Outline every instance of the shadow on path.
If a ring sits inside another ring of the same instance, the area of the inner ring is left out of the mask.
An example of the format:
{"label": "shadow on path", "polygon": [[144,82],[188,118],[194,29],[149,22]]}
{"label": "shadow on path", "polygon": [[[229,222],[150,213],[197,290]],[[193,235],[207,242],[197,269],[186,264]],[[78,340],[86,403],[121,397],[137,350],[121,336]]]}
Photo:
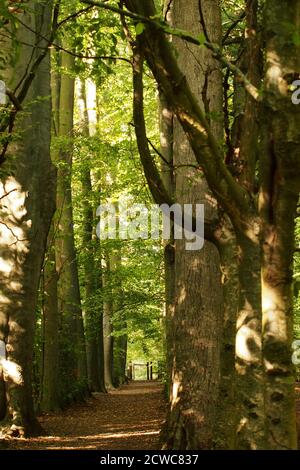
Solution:
{"label": "shadow on path", "polygon": [[63,412],[44,415],[40,417],[40,421],[47,435],[36,438],[24,439],[10,439],[8,448],[19,450],[50,450],[69,449],[92,450],[159,450],[159,432],[165,416],[165,404],[163,398],[163,386],[157,382],[132,382],[128,385],[124,385],[120,389],[112,391],[108,394],[95,393],[85,404],[76,404]]}

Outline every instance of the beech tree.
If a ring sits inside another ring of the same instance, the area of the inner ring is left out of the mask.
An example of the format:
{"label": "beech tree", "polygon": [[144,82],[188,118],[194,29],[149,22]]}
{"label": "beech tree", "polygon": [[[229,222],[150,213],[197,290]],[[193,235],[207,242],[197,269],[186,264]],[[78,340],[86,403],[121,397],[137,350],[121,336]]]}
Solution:
{"label": "beech tree", "polygon": [[[264,397],[268,446],[275,448],[295,448],[296,442],[294,395],[294,383],[291,360],[291,335],[290,306],[292,301],[290,268],[291,259],[270,247],[271,240],[284,240],[286,249],[292,254],[294,247],[294,217],[299,194],[299,178],[292,176],[290,166],[286,164],[288,158],[293,158],[293,167],[299,165],[298,144],[299,132],[297,124],[299,117],[292,103],[289,87],[298,71],[297,45],[292,41],[292,31],[298,27],[294,12],[299,6],[297,1],[286,4],[282,16],[282,2],[266,2],[264,9],[264,31],[267,44],[267,52],[264,70],[264,89],[262,93],[241,73],[247,90],[255,100],[262,101],[262,107],[272,110],[271,126],[269,130],[273,144],[268,143],[269,154],[263,149],[260,153],[260,196],[258,205],[256,194],[244,182],[237,181],[227,167],[206,117],[197,102],[184,76],[180,70],[173,52],[165,36],[164,27],[152,21],[145,21],[142,36],[143,50],[150,67],[190,141],[197,160],[205,175],[210,188],[221,206],[229,216],[235,229],[239,249],[240,309],[238,319],[237,348],[236,352],[241,364],[238,373],[249,376],[248,396],[244,396],[242,404],[248,410],[240,420],[238,431],[244,435],[240,440],[242,448],[262,448],[266,445],[264,430],[261,426],[262,412],[261,393],[262,389],[261,326],[262,321],[264,378],[267,392]],[[142,17],[153,18],[157,14],[153,2],[137,2],[128,0],[125,6]],[[279,218],[282,211],[281,186],[284,201],[289,204],[290,211],[284,214],[290,229],[266,224],[262,211]],[[279,126],[274,116],[274,108],[283,117],[287,112],[290,119],[285,118],[285,126]],[[259,273],[262,269],[263,280],[262,293],[263,315],[261,313]],[[260,263],[261,249],[268,258],[268,268]],[[221,52],[206,40],[207,47],[214,50],[216,56],[222,59]],[[276,188],[276,206],[273,201],[274,193],[270,193],[270,185]],[[283,263],[279,270],[274,257]],[[280,238],[278,231],[284,230],[285,236]],[[274,284],[270,277],[270,270],[275,277]],[[282,172],[279,184],[277,178],[278,172]],[[184,37],[184,33],[177,31],[177,35]],[[286,47],[290,51],[286,59]],[[272,164],[277,168],[271,172]],[[288,23],[291,28],[283,28]],[[288,122],[294,123],[286,128]]]}
{"label": "beech tree", "polygon": [[[19,12],[22,23],[18,29],[17,38],[20,45],[20,53],[15,56],[13,42],[8,38],[5,45],[8,57],[14,59],[11,64],[7,63],[4,75],[8,90],[12,90],[11,97],[1,123],[5,127],[8,115],[12,126],[16,111],[20,111],[17,116],[14,138],[4,143],[5,161],[1,163],[1,183],[0,188],[1,220],[0,226],[1,266],[0,284],[1,302],[1,351],[6,357],[1,362],[7,400],[7,416],[11,422],[11,434],[23,436],[40,430],[34,411],[32,392],[32,370],[34,331],[38,287],[49,227],[55,207],[55,172],[50,159],[50,140],[51,116],[50,93],[50,65],[48,44],[44,40],[40,42],[42,50],[31,50],[38,38],[33,31],[41,31],[46,39],[50,34],[52,9],[50,2],[28,2],[28,10]],[[5,396],[1,394],[1,409]],[[12,27],[12,17],[7,25]]]}
{"label": "beech tree", "polygon": [[[186,240],[175,240],[174,249],[174,282],[174,294],[172,310],[168,314],[167,324],[169,341],[166,346],[170,352],[171,371],[170,390],[170,401],[171,405],[164,431],[166,446],[170,448],[192,448],[211,447],[215,414],[219,388],[219,373],[222,302],[222,296],[219,267],[220,262],[216,248],[208,242],[203,249],[197,252],[186,250]],[[186,203],[195,204],[204,202],[210,218],[216,217],[214,203],[207,202],[213,198],[209,193],[205,182],[197,166],[191,149],[176,118],[172,122],[172,131],[168,130],[163,139],[170,138],[169,145],[172,158],[170,165],[174,180],[174,194],[169,190],[169,198],[182,205]],[[202,108],[210,106],[210,111],[220,115],[219,121],[215,123],[214,130],[217,139],[222,131],[222,83],[220,70],[217,64],[206,51],[193,46],[187,48],[180,41],[172,40],[177,51],[180,68],[186,71],[186,77]],[[188,11],[180,1],[169,8],[168,16],[174,27],[183,27],[196,33],[203,32],[199,9],[195,2]],[[216,15],[216,24],[212,20],[212,12],[216,13],[217,5],[212,5],[204,13],[209,25],[207,29],[215,35],[216,41],[220,40],[220,16]],[[161,106],[162,120],[169,112],[168,107]],[[212,297],[208,294],[212,289],[220,294]],[[201,61],[205,62],[206,68],[198,66]],[[195,331],[202,332],[194,337]],[[202,426],[197,425],[202,420]],[[136,126],[140,125],[136,119]]]}

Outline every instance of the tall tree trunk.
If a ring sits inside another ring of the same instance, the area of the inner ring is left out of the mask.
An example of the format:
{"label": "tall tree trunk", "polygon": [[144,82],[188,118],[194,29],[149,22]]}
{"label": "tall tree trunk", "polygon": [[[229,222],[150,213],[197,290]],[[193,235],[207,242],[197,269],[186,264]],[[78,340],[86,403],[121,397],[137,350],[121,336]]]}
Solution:
{"label": "tall tree trunk", "polygon": [[238,253],[238,264],[240,288],[239,293],[239,304],[236,335],[236,367],[237,411],[238,419],[235,449],[263,450],[265,445],[265,434],[263,410],[263,379],[261,345],[261,294],[260,271],[260,246],[256,231],[258,224],[255,217],[253,221],[249,221],[249,233],[253,234],[253,240],[243,233],[237,233]]}
{"label": "tall tree trunk", "polygon": [[43,282],[40,284],[43,290],[42,295],[43,302],[42,303],[43,324],[42,339],[42,361],[41,380],[40,403],[40,409],[47,412],[56,410],[60,408],[59,373],[59,320],[58,307],[57,284],[58,275],[57,275],[54,245],[54,227],[52,223],[48,238],[48,249],[43,271]]}
{"label": "tall tree trunk", "polygon": [[[85,289],[84,310],[84,319],[86,334],[87,362],[87,366],[89,385],[91,391],[105,391],[103,372],[101,365],[103,361],[103,351],[99,353],[99,344],[100,336],[103,336],[102,317],[102,303],[97,296],[97,281],[98,273],[95,264],[95,254],[97,239],[95,241],[94,225],[95,218],[94,215],[95,211],[91,202],[92,194],[93,190],[91,176],[91,162],[88,155],[82,166],[81,173],[83,212],[83,224],[82,247],[84,270]],[[96,123],[90,118],[90,114],[88,108],[88,101],[93,101],[95,106],[95,97],[91,96],[87,96],[87,93],[96,92],[95,86],[82,80],[79,85],[78,98],[78,103],[80,122],[80,132],[85,138],[94,135]],[[100,308],[97,306],[100,302]]]}
{"label": "tall tree trunk", "polygon": [[298,31],[300,26],[300,0],[266,1],[265,13],[266,65],[265,81],[266,97],[263,148],[261,158],[261,176],[260,211],[263,224],[262,239],[263,260],[262,267],[263,340],[263,356],[265,372],[265,406],[268,447],[272,449],[295,449],[297,445],[295,417],[294,372],[291,357],[291,343],[293,336],[292,269],[294,246],[294,223],[300,188],[300,116],[298,107],[292,103],[289,87],[300,72],[299,47],[293,37],[293,31]]}
{"label": "tall tree trunk", "polygon": [[73,217],[71,185],[72,153],[73,123],[74,95],[74,79],[72,75],[74,68],[74,57],[62,51],[61,67],[68,72],[61,77],[59,105],[59,141],[58,162],[57,207],[58,227],[56,241],[56,260],[59,277],[58,287],[59,303],[59,311],[62,316],[62,327],[68,353],[68,358],[64,353],[63,364],[65,371],[65,385],[68,396],[85,394],[87,389],[87,370],[84,332],[78,275],[77,260],[74,238]]}
{"label": "tall tree trunk", "polygon": [[[218,252],[214,246],[206,242],[202,251],[186,251],[185,240],[175,240],[175,307],[171,322],[173,333],[174,354],[173,359],[171,400],[166,427],[166,447],[174,449],[206,449],[211,447],[212,443],[214,421],[218,399],[221,322],[221,306],[222,302]],[[175,40],[175,46],[179,54],[179,64],[206,114],[222,112],[222,78],[219,66],[207,51]],[[195,164],[194,156],[187,140],[177,120],[174,121],[173,147],[174,163],[176,169],[175,184],[175,198],[177,203],[206,203],[206,218],[216,217],[214,209],[205,201],[213,199],[208,192],[206,184],[199,173],[186,166]],[[212,42],[219,42],[221,34],[220,12],[218,2],[213,2],[208,6],[193,0],[186,8],[186,3],[180,0],[174,0],[173,5],[173,22],[175,27],[186,29],[197,35],[206,30],[211,36]],[[216,136],[222,140],[222,117],[212,123]],[[209,295],[213,291],[215,296]]]}
{"label": "tall tree trunk", "polygon": [[[172,378],[173,339],[172,318],[174,314],[175,288],[175,254],[174,231],[174,225],[172,222],[170,240],[166,241],[164,248],[165,289],[165,318],[164,322],[165,336],[166,374],[167,381],[166,385],[168,394],[170,397],[170,389]],[[160,130],[160,151],[164,158],[162,165],[161,175],[165,188],[173,200],[175,196],[174,168],[173,155],[173,113],[168,104],[162,92],[159,96]],[[172,23],[171,10],[168,15],[168,22]]]}
{"label": "tall tree trunk", "polygon": [[[236,227],[238,247],[237,253],[240,287],[239,294],[239,310],[237,320],[236,359],[236,366],[237,378],[236,382],[237,424],[236,449],[249,449],[264,448],[263,393],[263,388],[261,346],[261,306],[259,220],[256,213],[256,207],[249,207],[247,225],[246,230],[240,227]],[[234,83],[234,92],[233,107],[235,119],[232,128],[231,145],[225,161],[239,182],[255,199],[257,190],[256,173],[256,166],[258,158],[258,137],[260,104],[251,97],[236,77]],[[262,67],[262,57],[260,46],[257,22],[257,15],[258,1],[247,0],[245,7],[245,38],[241,46],[239,65],[252,83],[259,88],[261,83]]]}
{"label": "tall tree trunk", "polygon": [[103,295],[103,290],[102,271],[98,267],[97,272],[97,282],[96,286],[98,298],[98,313],[99,323],[97,326],[98,331],[97,346],[97,367],[99,375],[99,390],[104,393],[108,392],[107,391],[105,385],[104,357],[104,339],[103,320],[104,316]]}
{"label": "tall tree trunk", "polygon": [[113,313],[113,304],[111,286],[111,270],[110,257],[107,252],[105,255],[105,265],[102,272],[102,279],[104,291],[103,316],[103,337],[104,359],[104,372],[105,386],[108,391],[114,389],[113,380],[113,325],[112,321]]}
{"label": "tall tree trunk", "polygon": [[220,222],[220,227],[218,235],[218,245],[221,261],[221,266],[223,293],[224,303],[222,344],[220,350],[220,377],[219,400],[216,416],[214,434],[214,448],[221,450],[231,450],[235,448],[237,421],[237,412],[236,405],[237,395],[236,372],[235,367],[236,363],[235,348],[236,328],[238,308],[239,288],[238,265],[237,267],[238,250],[234,230],[228,218],[224,217]]}
{"label": "tall tree trunk", "polygon": [[121,274],[122,266],[121,246],[118,246],[112,258],[113,284],[114,295],[113,312],[114,317],[113,322],[114,337],[113,344],[113,369],[114,385],[117,387],[121,385],[125,382],[126,378],[127,344],[128,342],[127,329],[127,323],[123,305],[123,299],[122,278]]}
{"label": "tall tree trunk", "polygon": [[[51,117],[50,98],[50,62],[48,53],[39,67],[26,99],[26,113],[21,113],[17,125],[19,136],[9,147],[6,160],[2,167],[6,176],[2,178],[0,189],[0,244],[1,259],[0,287],[1,335],[6,345],[6,358],[2,363],[8,398],[8,413],[12,422],[11,433],[15,435],[32,434],[39,430],[34,410],[32,394],[32,370],[35,315],[39,282],[49,227],[55,206],[55,172],[52,166],[50,156],[50,121]],[[32,47],[36,42],[35,34],[28,30],[27,25],[34,30],[41,31],[44,36],[48,35],[51,22],[51,7],[49,2],[29,2],[29,9],[27,13],[19,13],[25,26],[19,25],[18,34],[21,49],[14,69],[7,69],[7,82],[11,88],[23,77],[31,60],[35,60],[40,53],[39,49],[33,51]],[[39,39],[39,46],[47,47],[46,43]]]}
{"label": "tall tree trunk", "polygon": [[[60,378],[59,363],[60,344],[59,340],[60,320],[58,309],[58,275],[56,266],[55,245],[55,240],[57,225],[57,220],[54,216],[50,229],[48,237],[46,257],[44,265],[41,287],[42,291],[42,313],[43,317],[42,340],[42,363],[41,370],[39,407],[43,411],[53,411],[59,409],[63,401],[60,390],[61,386]],[[59,75],[53,66],[51,70],[51,81],[50,79],[51,91],[52,125],[52,138],[58,136],[59,130],[59,105],[60,83]],[[54,64],[59,58],[59,53],[54,51],[51,58]],[[57,160],[56,151],[52,148],[51,155],[52,161],[54,164]]]}

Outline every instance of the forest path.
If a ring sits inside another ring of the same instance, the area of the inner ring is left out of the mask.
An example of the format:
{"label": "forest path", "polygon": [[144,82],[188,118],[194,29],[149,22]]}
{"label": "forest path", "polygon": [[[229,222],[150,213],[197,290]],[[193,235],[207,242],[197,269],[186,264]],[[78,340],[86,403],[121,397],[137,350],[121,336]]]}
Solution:
{"label": "forest path", "polygon": [[10,439],[8,449],[27,450],[53,450],[68,449],[91,450],[159,450],[159,434],[165,415],[165,405],[163,397],[163,387],[159,382],[137,381],[124,386],[107,394],[96,393],[83,404],[76,404],[62,412],[43,415],[39,420],[45,431],[45,436],[27,439]]}
{"label": "forest path", "polygon": [[[157,382],[136,381],[124,386],[107,394],[96,393],[83,404],[76,404],[61,412],[42,415],[39,419],[45,431],[45,436],[27,439],[9,439],[6,443],[6,449],[19,450],[58,450],[62,449],[85,450],[159,450],[159,432],[165,417],[166,404],[163,398],[163,386]],[[300,449],[300,381],[296,385],[297,407],[297,416],[299,447]]]}

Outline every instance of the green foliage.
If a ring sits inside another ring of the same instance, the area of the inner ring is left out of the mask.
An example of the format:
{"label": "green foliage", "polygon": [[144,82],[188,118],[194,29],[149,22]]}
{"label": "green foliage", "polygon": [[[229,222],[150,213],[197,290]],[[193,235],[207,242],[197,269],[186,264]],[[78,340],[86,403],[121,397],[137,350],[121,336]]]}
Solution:
{"label": "green foliage", "polygon": [[[103,74],[103,70],[93,68],[93,77],[98,89],[97,100],[99,104],[97,108],[98,121],[96,134],[91,137],[82,134],[82,123],[78,120],[75,130],[73,176],[72,184],[73,188],[74,219],[82,295],[84,299],[84,267],[90,256],[91,246],[82,246],[83,227],[82,222],[85,205],[90,204],[95,209],[100,203],[117,202],[120,198],[131,194],[134,203],[145,203],[149,208],[152,201],[146,182],[136,146],[132,121],[132,85],[131,70],[127,63],[117,61],[114,67],[114,73]],[[111,255],[120,251],[122,262],[116,273],[110,273],[110,284],[98,290],[95,298],[84,300],[84,309],[91,311],[91,315],[95,315],[93,307],[97,302],[110,301],[114,303],[115,309],[113,318],[114,338],[128,334],[128,360],[146,360],[163,361],[162,339],[163,335],[162,318],[164,297],[163,292],[163,251],[160,241],[144,240],[105,240],[100,243],[97,239],[92,241],[95,265],[103,273],[103,259],[104,253]],[[145,95],[147,113],[146,117],[149,137],[155,146],[159,146],[157,103],[155,99],[155,84],[150,77],[146,82]],[[82,192],[82,177],[87,171],[92,173],[93,187],[91,193]],[[126,48],[120,35],[117,55],[126,55]],[[84,80],[88,70],[82,70],[80,75]],[[99,220],[94,219],[94,230]],[[126,321],[124,328],[124,317]]]}

